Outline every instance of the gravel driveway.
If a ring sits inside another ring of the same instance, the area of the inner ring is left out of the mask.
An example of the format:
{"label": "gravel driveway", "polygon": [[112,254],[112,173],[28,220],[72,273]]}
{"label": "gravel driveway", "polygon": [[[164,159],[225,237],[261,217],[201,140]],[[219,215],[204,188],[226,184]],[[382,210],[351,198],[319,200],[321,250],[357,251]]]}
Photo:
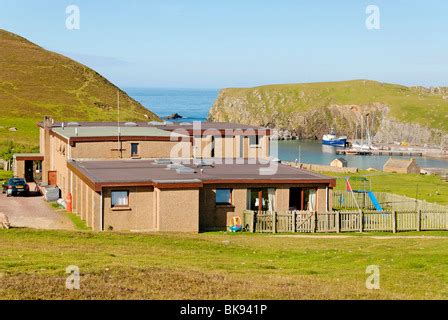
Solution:
{"label": "gravel driveway", "polygon": [[64,215],[56,212],[44,201],[42,196],[16,197],[8,197],[0,192],[0,212],[4,213],[8,218],[12,227],[23,227],[39,229],[62,230],[74,230],[73,223]]}

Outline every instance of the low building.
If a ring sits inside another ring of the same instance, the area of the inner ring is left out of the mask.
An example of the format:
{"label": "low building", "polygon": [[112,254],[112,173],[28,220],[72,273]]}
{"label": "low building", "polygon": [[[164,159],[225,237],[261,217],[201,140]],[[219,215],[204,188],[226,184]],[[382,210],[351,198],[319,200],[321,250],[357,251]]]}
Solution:
{"label": "low building", "polygon": [[334,160],[330,163],[330,166],[340,168],[344,168],[348,167],[348,163],[346,159],[342,158],[338,158]]}
{"label": "low building", "polygon": [[211,230],[225,230],[233,216],[243,217],[244,210],[286,212],[290,210],[304,210],[325,212],[332,207],[330,190],[335,186],[335,180],[326,176],[280,164],[220,164],[210,165],[202,163],[177,164],[167,160],[116,160],[112,161],[68,161],[68,167],[72,174],[70,191],[73,196],[73,210],[95,230],[183,232],[195,232]]}
{"label": "low building", "polygon": [[35,182],[33,181],[42,182],[42,163],[45,157],[41,154],[25,153],[19,154],[14,154],[13,159],[13,176],[18,177],[25,178],[29,182]]}
{"label": "low building", "polygon": [[335,179],[301,169],[294,168],[270,161],[270,129],[223,123],[193,123],[172,124],[164,123],[56,122],[49,117],[37,125],[40,127],[40,154],[17,154],[14,159],[16,175],[34,181],[38,172],[43,183],[59,187],[62,199],[72,199],[72,209],[95,230],[167,231],[178,232],[193,232],[225,229],[234,215],[242,217],[244,210],[285,212],[291,210],[325,211],[331,209],[331,192],[335,184]]}
{"label": "low building", "polygon": [[404,159],[389,158],[389,159],[384,166],[383,169],[384,172],[394,173],[415,174],[420,174],[421,170],[421,169],[417,164],[415,159],[403,160]]}

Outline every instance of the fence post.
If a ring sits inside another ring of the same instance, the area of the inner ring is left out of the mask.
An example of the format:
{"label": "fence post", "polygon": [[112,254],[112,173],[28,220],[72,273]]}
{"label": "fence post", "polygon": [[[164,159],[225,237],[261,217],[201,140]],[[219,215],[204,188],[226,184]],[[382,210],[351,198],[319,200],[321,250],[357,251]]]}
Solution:
{"label": "fence post", "polygon": [[277,233],[277,212],[275,211],[273,212],[272,223],[272,231],[274,234]]}
{"label": "fence post", "polygon": [[292,211],[292,232],[295,233],[297,229],[297,215],[296,211]]}
{"label": "fence post", "polygon": [[445,230],[447,230],[448,232],[448,211],[446,211],[445,214]]}
{"label": "fence post", "polygon": [[393,233],[397,233],[397,215],[395,210],[393,210],[392,213],[392,221]]}
{"label": "fence post", "polygon": [[422,210],[418,210],[417,213],[417,231],[421,231],[421,224]]}
{"label": "fence post", "polygon": [[340,225],[340,213],[338,210],[336,213],[336,232],[339,233],[340,233],[341,230]]}
{"label": "fence post", "polygon": [[364,215],[362,210],[359,210],[359,232],[361,232],[362,233],[364,229]]}
{"label": "fence post", "polygon": [[314,211],[314,228],[313,232],[316,233],[317,233],[318,225],[317,211]]}

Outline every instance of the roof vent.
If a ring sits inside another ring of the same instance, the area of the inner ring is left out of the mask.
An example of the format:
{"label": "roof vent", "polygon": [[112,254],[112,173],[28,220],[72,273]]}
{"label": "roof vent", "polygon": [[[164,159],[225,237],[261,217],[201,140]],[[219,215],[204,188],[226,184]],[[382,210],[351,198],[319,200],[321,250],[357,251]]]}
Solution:
{"label": "roof vent", "polygon": [[126,121],[125,126],[130,127],[137,127],[138,126],[137,123],[133,122],[127,122]]}
{"label": "roof vent", "polygon": [[196,166],[197,167],[214,167],[213,161],[209,160],[210,161],[202,160],[195,160],[194,163]]}
{"label": "roof vent", "polygon": [[176,168],[176,172],[179,174],[194,174],[195,172],[195,170],[191,168],[187,167],[182,167],[177,169]]}
{"label": "roof vent", "polygon": [[169,169],[176,170],[180,168],[183,168],[184,166],[180,164],[168,164],[167,167]]}

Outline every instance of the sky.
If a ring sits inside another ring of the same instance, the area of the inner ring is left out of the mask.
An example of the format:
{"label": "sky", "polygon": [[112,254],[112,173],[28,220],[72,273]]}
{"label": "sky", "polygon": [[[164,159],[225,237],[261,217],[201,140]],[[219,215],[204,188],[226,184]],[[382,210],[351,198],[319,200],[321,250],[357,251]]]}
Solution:
{"label": "sky", "polygon": [[[121,0],[0,0],[0,28],[19,34],[47,49],[59,52],[91,67],[119,86],[126,87],[218,88],[231,87],[246,87],[266,84],[334,81],[357,79],[368,79],[408,85],[448,86],[448,18],[448,1],[444,0],[326,0],[213,0]],[[66,27],[67,14],[65,9],[70,5],[76,5],[80,11],[80,29],[71,30]],[[366,24],[366,7],[374,4],[379,10],[380,29],[367,29]]]}

